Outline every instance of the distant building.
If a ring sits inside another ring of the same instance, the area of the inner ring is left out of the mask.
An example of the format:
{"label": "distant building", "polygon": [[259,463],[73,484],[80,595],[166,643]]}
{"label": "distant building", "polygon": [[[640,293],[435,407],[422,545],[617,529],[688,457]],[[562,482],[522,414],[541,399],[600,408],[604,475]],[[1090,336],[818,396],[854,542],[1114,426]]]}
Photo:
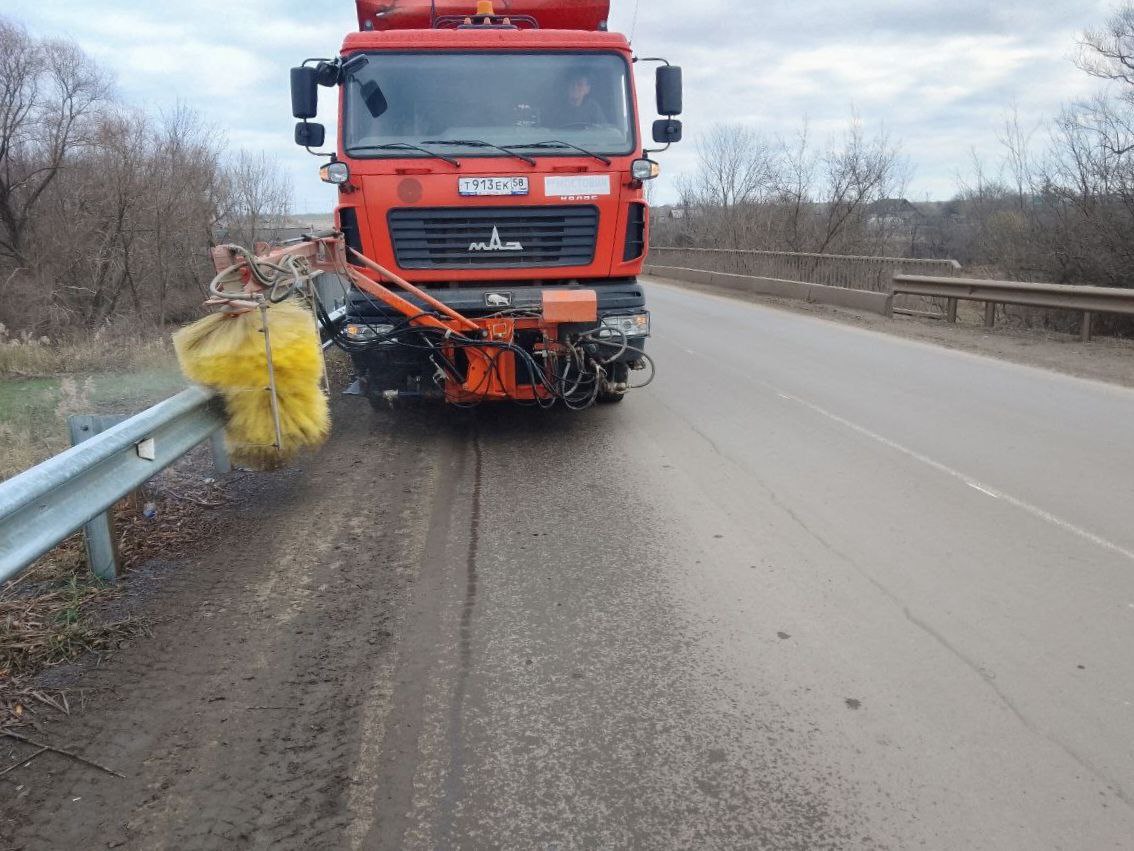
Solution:
{"label": "distant building", "polygon": [[655,205],[651,207],[651,217],[656,220],[665,219],[681,219],[685,218],[686,211],[684,207],[675,205]]}
{"label": "distant building", "polygon": [[924,222],[924,216],[909,200],[902,199],[882,199],[873,203],[867,207],[866,213],[868,225],[889,232],[899,230],[915,228]]}
{"label": "distant building", "polygon": [[925,254],[934,238],[937,216],[932,216],[904,198],[878,200],[866,208],[866,225],[885,240],[887,251],[898,255],[919,256]]}

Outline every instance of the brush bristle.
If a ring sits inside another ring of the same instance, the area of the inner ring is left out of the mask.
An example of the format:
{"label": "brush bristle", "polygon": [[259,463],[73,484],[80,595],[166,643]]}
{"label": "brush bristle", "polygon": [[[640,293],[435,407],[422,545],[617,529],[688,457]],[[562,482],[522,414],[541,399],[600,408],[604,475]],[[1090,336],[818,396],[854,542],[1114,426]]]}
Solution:
{"label": "brush bristle", "polygon": [[268,469],[280,466],[304,449],[317,447],[325,441],[331,427],[328,402],[319,385],[323,372],[322,352],[315,324],[309,312],[292,300],[270,307],[267,314],[283,444],[277,449],[269,383],[268,365],[261,314],[258,310],[236,315],[212,314],[174,333],[173,342],[183,372],[189,380],[215,388],[224,398],[227,414],[226,439],[234,462],[257,469]]}

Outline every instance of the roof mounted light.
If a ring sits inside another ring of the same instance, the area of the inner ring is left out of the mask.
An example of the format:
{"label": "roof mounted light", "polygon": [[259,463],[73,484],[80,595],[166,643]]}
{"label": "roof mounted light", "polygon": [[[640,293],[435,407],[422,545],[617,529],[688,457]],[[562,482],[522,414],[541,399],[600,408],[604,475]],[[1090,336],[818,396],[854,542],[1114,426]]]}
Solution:
{"label": "roof mounted light", "polygon": [[476,16],[495,16],[493,0],[478,0],[477,7]]}

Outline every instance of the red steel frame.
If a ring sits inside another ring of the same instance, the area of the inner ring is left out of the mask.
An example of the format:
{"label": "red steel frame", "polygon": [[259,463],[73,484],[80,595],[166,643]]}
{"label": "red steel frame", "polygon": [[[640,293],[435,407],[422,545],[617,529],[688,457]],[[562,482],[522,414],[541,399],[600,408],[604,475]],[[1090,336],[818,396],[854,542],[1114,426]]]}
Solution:
{"label": "red steel frame", "polygon": [[[515,356],[511,351],[495,346],[476,346],[476,340],[490,340],[496,343],[513,343],[516,331],[537,330],[544,334],[546,348],[553,351],[561,349],[560,322],[547,322],[543,316],[468,318],[356,251],[347,248],[341,234],[306,239],[302,242],[270,249],[258,245],[257,258],[269,263],[277,263],[285,257],[301,258],[310,269],[332,272],[348,277],[355,286],[407,317],[411,324],[445,331],[448,338],[462,338],[461,350],[467,355],[467,368],[464,381],[459,383],[446,375],[445,401],[461,404],[505,400],[534,402],[551,399],[551,392],[541,384],[518,384]],[[571,306],[571,322],[598,321],[593,291],[575,291],[573,298],[589,292],[592,297],[588,304]],[[383,284],[383,279],[417,297],[445,317],[423,314],[420,308]],[[242,261],[223,246],[213,252],[213,260],[218,272]],[[378,281],[364,274],[347,262],[348,249],[366,269],[379,276]],[[452,362],[458,347],[452,344],[440,346],[443,355]],[[245,289],[256,290],[255,285],[249,284]]]}

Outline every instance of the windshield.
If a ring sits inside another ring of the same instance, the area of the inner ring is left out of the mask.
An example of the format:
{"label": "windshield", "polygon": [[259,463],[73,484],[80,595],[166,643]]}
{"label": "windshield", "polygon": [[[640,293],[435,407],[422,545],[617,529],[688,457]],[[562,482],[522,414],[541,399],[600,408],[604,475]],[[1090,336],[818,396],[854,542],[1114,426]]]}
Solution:
{"label": "windshield", "polygon": [[578,149],[599,154],[622,155],[631,153],[635,147],[627,62],[616,54],[527,54],[505,53],[418,54],[371,53],[369,63],[348,78],[345,92],[344,147],[353,157],[424,157],[432,154],[502,156],[496,146],[511,146],[522,152],[531,144],[539,155],[579,156]]}

